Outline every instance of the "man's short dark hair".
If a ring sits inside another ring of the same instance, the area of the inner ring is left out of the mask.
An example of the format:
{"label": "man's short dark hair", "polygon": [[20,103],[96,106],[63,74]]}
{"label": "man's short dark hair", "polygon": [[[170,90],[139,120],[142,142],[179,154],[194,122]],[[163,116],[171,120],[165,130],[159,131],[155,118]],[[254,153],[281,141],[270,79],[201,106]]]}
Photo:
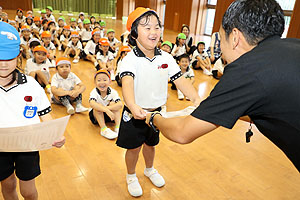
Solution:
{"label": "man's short dark hair", "polygon": [[225,31],[227,40],[234,27],[241,31],[250,45],[255,45],[264,39],[268,37],[276,35],[281,36],[284,31],[284,16],[283,11],[278,3],[274,0],[235,0],[228,8],[223,17],[222,26]]}

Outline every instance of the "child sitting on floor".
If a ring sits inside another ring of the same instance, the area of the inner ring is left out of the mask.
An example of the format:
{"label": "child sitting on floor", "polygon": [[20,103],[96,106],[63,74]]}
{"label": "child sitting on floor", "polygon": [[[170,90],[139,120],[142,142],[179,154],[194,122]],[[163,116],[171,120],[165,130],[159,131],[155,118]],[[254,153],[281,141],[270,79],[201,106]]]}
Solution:
{"label": "child sitting on floor", "polygon": [[[63,57],[62,57],[58,59],[57,60],[56,65],[57,73],[53,75],[51,83],[51,88],[52,94],[51,101],[54,103],[60,104],[64,105],[67,109],[67,113],[70,114],[78,113],[83,112],[89,110],[83,106],[82,103],[82,94],[85,90],[86,88],[81,81],[75,74],[71,72],[71,63],[67,58]],[[73,106],[71,104],[75,102],[76,106],[75,111]]]}
{"label": "child sitting on floor", "polygon": [[[90,96],[89,102],[92,109],[89,113],[90,120],[94,124],[99,124],[101,128],[100,134],[108,139],[115,139],[118,135],[120,120],[121,115],[120,111],[122,108],[122,103],[117,91],[113,89],[109,86],[111,82],[109,72],[105,70],[98,70],[95,75],[94,79],[96,87],[91,91]],[[114,131],[106,127],[106,122],[112,122],[113,120],[115,123],[115,127]]]}

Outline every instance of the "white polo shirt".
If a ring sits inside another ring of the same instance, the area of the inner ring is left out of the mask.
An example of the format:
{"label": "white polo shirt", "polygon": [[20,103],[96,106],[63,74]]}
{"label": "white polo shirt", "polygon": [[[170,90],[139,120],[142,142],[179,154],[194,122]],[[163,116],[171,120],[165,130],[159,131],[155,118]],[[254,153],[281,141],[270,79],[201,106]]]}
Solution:
{"label": "white polo shirt", "polygon": [[65,79],[62,77],[57,73],[53,75],[51,82],[51,86],[53,86],[57,88],[61,88],[66,91],[70,91],[74,89],[74,87],[80,83],[81,83],[81,80],[72,72],[71,71],[66,79]]}
{"label": "white polo shirt", "polygon": [[93,40],[92,38],[90,41],[88,41],[84,49],[84,53],[85,51],[86,55],[89,55],[91,53],[93,55],[95,55],[96,48],[96,44]]}
{"label": "white polo shirt", "polygon": [[20,40],[20,45],[22,45],[29,46],[29,42],[32,37],[31,35],[28,40],[27,42],[24,38],[25,37],[21,37]]}
{"label": "white polo shirt", "polygon": [[205,60],[208,56],[207,52],[205,51],[204,51],[201,53],[198,52],[198,50],[196,50],[193,52],[192,59],[191,63],[192,63],[197,60],[197,57],[199,57],[203,60]]}
{"label": "white polo shirt", "polygon": [[173,81],[182,76],[181,70],[171,55],[155,47],[155,56],[151,59],[145,56],[143,52],[136,46],[132,51],[127,54],[123,59],[120,68],[120,77],[128,76],[132,76],[134,79],[134,87],[135,103],[141,107],[145,109],[152,109],[157,108],[165,104],[167,100],[168,86],[168,78]]}
{"label": "white polo shirt", "polygon": [[91,91],[89,101],[93,100],[100,104],[104,106],[106,106],[110,104],[110,102],[114,102],[116,103],[121,100],[118,94],[118,92],[110,87],[108,87],[107,91],[107,95],[103,98],[98,88],[95,88]]}
{"label": "white polo shirt", "polygon": [[47,47],[44,43],[44,46],[47,50],[49,53],[49,50],[56,50],[56,47],[55,46],[51,41]]}
{"label": "white polo shirt", "polygon": [[97,52],[96,56],[97,60],[99,60],[105,63],[109,62],[107,61],[112,61],[114,58],[114,56],[112,52],[108,51],[106,56],[105,57],[102,50],[101,50]]}
{"label": "white polo shirt", "polygon": [[174,52],[176,57],[182,56],[181,55],[186,53],[186,46],[185,45],[181,46],[177,52],[175,54],[175,51],[177,47],[176,43],[173,48],[171,53],[173,54]]}
{"label": "white polo shirt", "polygon": [[24,16],[23,15],[20,19],[18,16],[19,15],[16,15],[15,20],[17,23],[21,23],[26,21],[26,17]]}
{"label": "white polo shirt", "polygon": [[37,123],[41,122],[39,116],[45,115],[51,111],[50,103],[42,87],[31,77],[18,72],[17,84],[10,87],[6,89],[0,86],[0,103],[1,107],[0,122],[0,128],[8,127],[12,127],[23,126]]}
{"label": "white polo shirt", "polygon": [[92,37],[92,30],[90,29],[91,30],[82,29],[82,30],[79,34],[81,37],[82,41],[86,41],[91,39]]}
{"label": "white polo shirt", "polygon": [[78,49],[82,50],[82,43],[78,40],[79,41],[75,44],[74,45],[72,41],[69,41],[68,45],[66,46],[74,50]]}
{"label": "white polo shirt", "polygon": [[80,30],[80,28],[76,26],[74,27],[76,28],[70,27],[70,31],[75,31],[79,32]]}
{"label": "white polo shirt", "polygon": [[183,74],[184,77],[186,78],[190,78],[194,77],[194,71],[193,70],[190,66],[186,69],[188,70],[184,73]]}
{"label": "white polo shirt", "polygon": [[49,82],[50,78],[49,66],[51,66],[51,64],[49,60],[50,59],[46,59],[44,63],[38,64],[36,63],[34,58],[31,58],[27,60],[25,68],[25,74],[28,75],[29,75],[30,72],[39,70],[43,72]]}
{"label": "white polo shirt", "polygon": [[60,37],[60,41],[62,42],[66,40],[67,38],[68,42],[70,39],[70,35],[69,38],[64,37],[66,36],[62,34]]}

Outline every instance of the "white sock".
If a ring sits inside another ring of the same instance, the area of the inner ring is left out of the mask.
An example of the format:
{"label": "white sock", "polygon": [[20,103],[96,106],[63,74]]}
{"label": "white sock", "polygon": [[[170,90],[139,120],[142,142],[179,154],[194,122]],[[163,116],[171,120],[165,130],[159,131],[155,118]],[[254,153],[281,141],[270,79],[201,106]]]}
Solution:
{"label": "white sock", "polygon": [[127,178],[126,176],[127,179],[136,177],[136,173],[132,174],[127,174]]}
{"label": "white sock", "polygon": [[146,171],[149,172],[153,170],[154,169],[153,165],[151,168],[145,168]]}
{"label": "white sock", "polygon": [[98,64],[97,60],[96,62],[95,60],[94,65],[97,66]]}

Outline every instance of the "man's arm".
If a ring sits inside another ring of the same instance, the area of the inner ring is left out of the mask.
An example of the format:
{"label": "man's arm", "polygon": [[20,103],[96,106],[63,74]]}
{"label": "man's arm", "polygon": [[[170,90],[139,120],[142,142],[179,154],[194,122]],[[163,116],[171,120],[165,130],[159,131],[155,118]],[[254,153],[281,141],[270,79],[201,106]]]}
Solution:
{"label": "man's arm", "polygon": [[191,81],[188,80],[182,76],[181,77],[175,80],[174,82],[177,88],[186,96],[191,99],[195,106],[198,106],[200,103],[200,98],[196,90],[192,84]]}
{"label": "man's arm", "polygon": [[[190,115],[183,118],[181,117],[169,118],[165,118],[157,114],[157,115],[154,116],[153,123],[161,132],[165,137],[174,142],[182,144],[187,144],[192,142],[199,137],[200,137],[211,131],[212,131],[218,127],[218,125],[198,119]],[[147,113],[146,123],[149,124],[149,120],[151,115],[151,113]]]}

